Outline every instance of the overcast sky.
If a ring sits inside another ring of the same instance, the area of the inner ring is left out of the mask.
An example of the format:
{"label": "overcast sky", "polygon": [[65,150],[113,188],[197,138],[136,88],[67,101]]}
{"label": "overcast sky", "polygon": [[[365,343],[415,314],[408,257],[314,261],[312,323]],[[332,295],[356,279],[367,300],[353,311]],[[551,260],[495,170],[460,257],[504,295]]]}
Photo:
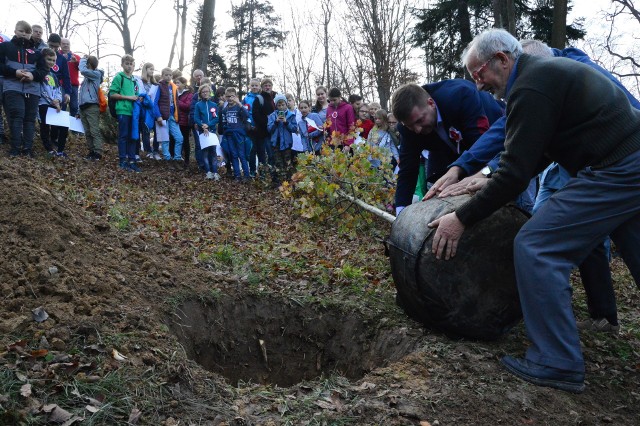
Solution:
{"label": "overcast sky", "polygon": [[[172,39],[175,28],[175,15],[172,9],[173,0],[157,0],[153,8],[148,14],[142,26],[143,30],[138,36],[136,45],[141,46],[135,54],[137,68],[146,61],[153,62],[157,70],[167,66]],[[43,20],[34,7],[27,2],[3,1],[0,17],[0,32],[12,36],[16,20],[23,19],[32,24],[38,23],[42,24]],[[568,22],[579,16],[585,17],[590,27],[602,24],[602,19],[595,19],[599,10],[610,7],[610,0],[576,0]],[[283,18],[282,29],[286,30],[290,21],[290,8],[304,8],[306,17],[312,18],[317,0],[280,0],[271,2],[277,14]],[[216,26],[222,34],[232,27],[229,15],[232,0],[218,0],[216,4]],[[71,38],[72,50],[87,53],[90,45],[95,43],[95,38],[89,31],[80,31]],[[190,62],[192,50],[191,43],[193,31],[191,23],[196,8],[194,4],[189,17],[186,46],[186,62]],[[281,66],[279,57],[261,60],[265,73],[276,74]],[[138,0],[139,8],[138,14],[134,19],[132,27],[135,28],[140,22],[149,2],[145,0]],[[119,68],[119,60],[115,57],[102,57],[101,67],[114,69]],[[117,31],[111,30],[108,37],[115,43],[121,44],[121,39]],[[414,0],[413,5],[422,6],[429,0]],[[122,55],[122,49],[114,47],[110,52]],[[177,54],[172,67],[177,67]],[[103,56],[107,51],[103,49]]]}

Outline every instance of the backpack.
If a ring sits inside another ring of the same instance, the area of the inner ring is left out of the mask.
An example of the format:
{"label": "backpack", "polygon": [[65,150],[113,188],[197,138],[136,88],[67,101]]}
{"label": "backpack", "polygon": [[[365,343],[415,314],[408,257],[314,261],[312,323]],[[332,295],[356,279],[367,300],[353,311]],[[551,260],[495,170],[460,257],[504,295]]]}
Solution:
{"label": "backpack", "polygon": [[[101,87],[98,87],[98,99],[99,109],[101,113],[104,113],[108,108],[108,102],[104,92]],[[114,113],[115,111],[115,103],[114,105]]]}
{"label": "backpack", "polygon": [[[113,118],[117,118],[116,107],[117,100],[113,99],[113,98],[110,91],[109,90],[108,103],[108,107],[110,114]],[[121,74],[117,74],[121,76],[121,83],[122,85],[122,80],[123,78]]]}

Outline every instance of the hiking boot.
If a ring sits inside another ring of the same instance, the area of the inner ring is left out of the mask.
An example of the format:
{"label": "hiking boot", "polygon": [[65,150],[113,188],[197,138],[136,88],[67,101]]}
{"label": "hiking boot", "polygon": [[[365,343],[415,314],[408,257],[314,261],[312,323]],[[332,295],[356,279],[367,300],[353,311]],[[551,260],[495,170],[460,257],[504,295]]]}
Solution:
{"label": "hiking boot", "polygon": [[85,160],[92,161],[94,160],[94,155],[96,154],[92,151],[90,151],[84,158]]}
{"label": "hiking boot", "polygon": [[205,179],[209,180],[214,179],[214,174],[211,172],[207,172],[205,176]]}
{"label": "hiking boot", "polygon": [[135,163],[142,163],[142,159],[141,159],[140,155],[135,155]]}
{"label": "hiking boot", "polygon": [[102,159],[102,154],[95,152],[93,154],[93,161],[98,161]]}
{"label": "hiking boot", "polygon": [[14,149],[11,149],[9,153],[9,157],[14,158],[19,156],[20,155],[18,150]]}
{"label": "hiking boot", "polygon": [[52,150],[47,153],[47,155],[50,157],[56,157],[57,153],[55,150]]}
{"label": "hiking boot", "polygon": [[213,179],[216,181],[219,181],[220,179],[220,175],[218,173],[214,173],[213,175]]}
{"label": "hiking boot", "polygon": [[65,152],[61,151],[62,152],[57,152],[56,157],[64,159],[67,159],[68,157],[68,156]]}
{"label": "hiking boot", "polygon": [[128,163],[125,161],[120,161],[119,166],[120,169],[127,171],[129,170],[129,163]]}
{"label": "hiking boot", "polygon": [[577,321],[577,328],[582,331],[584,330],[600,332],[608,333],[614,335],[618,335],[620,330],[620,326],[611,324],[606,318],[599,318],[595,319],[591,318],[586,320],[581,321]]}
{"label": "hiking boot", "polygon": [[129,170],[134,172],[137,173],[141,173],[142,171],[140,167],[134,162],[130,162],[128,166]]}
{"label": "hiking boot", "polygon": [[584,379],[584,373],[559,369],[542,365],[520,358],[516,358],[509,356],[505,356],[500,360],[504,367],[512,374],[524,380],[539,386],[543,386],[550,387],[573,393],[581,393],[585,390]]}

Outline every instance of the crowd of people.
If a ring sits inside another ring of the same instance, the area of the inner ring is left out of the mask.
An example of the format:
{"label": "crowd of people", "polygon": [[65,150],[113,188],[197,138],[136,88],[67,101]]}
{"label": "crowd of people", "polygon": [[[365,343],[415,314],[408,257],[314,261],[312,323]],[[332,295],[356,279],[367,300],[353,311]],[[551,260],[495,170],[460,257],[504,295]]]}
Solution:
{"label": "crowd of people", "polygon": [[[303,152],[319,155],[324,144],[347,151],[360,144],[376,146],[388,156],[389,162],[371,159],[373,167],[397,166],[399,139],[395,126],[390,125],[395,119],[375,103],[365,104],[360,95],[351,95],[347,102],[338,88],[317,87],[315,103],[275,92],[270,78],[251,78],[248,93],[243,97],[235,87],[219,87],[199,69],[194,70],[189,82],[179,69],[163,68],[158,75],[153,64],[143,63],[138,76],[134,58],[128,54],[121,58],[121,69],[104,88],[105,75],[96,56],[77,54],[71,51],[71,41],[51,33],[44,43],[42,27],[19,20],[15,28],[15,35],[0,45],[0,81],[5,86],[1,91],[11,137],[10,156],[34,156],[35,121],[39,118],[41,142],[49,156],[64,157],[69,128],[46,123],[51,110],[68,111],[70,116],[81,119],[87,147],[86,160],[102,161],[104,138],[100,129],[100,116],[108,109],[117,121],[118,166],[122,171],[141,172],[143,159],[164,161],[176,168],[189,168],[192,156],[206,179],[220,180],[219,163],[224,160],[234,178],[243,180],[270,173],[275,186],[292,176],[296,154]],[[6,141],[4,129],[0,129],[1,138]]]}
{"label": "crowd of people", "polygon": [[[109,82],[108,103],[102,90],[104,75],[95,56],[73,54],[68,40],[51,33],[44,44],[41,27],[19,21],[12,38],[0,44],[0,91],[11,134],[10,156],[32,156],[36,117],[40,118],[41,143],[50,155],[64,158],[68,129],[47,124],[48,113],[69,109],[69,115],[81,117],[90,161],[103,160],[103,141],[98,121],[108,105],[118,124],[118,167],[124,172],[141,172],[141,159],[166,162],[177,168],[189,167],[192,152],[206,179],[219,180],[219,160],[225,160],[237,181],[271,173],[274,184],[290,178],[297,152],[320,154],[324,145],[349,152],[364,144],[375,146],[387,154],[388,161],[371,159],[372,167],[397,167],[398,173],[395,207],[397,216],[413,201],[468,193],[474,196],[454,212],[433,220],[433,254],[444,261],[454,256],[463,232],[511,200],[532,215],[514,241],[516,276],[527,331],[532,344],[524,358],[505,357],[501,360],[508,372],[533,383],[579,393],[584,390],[584,366],[577,329],[619,332],[617,308],[609,267],[608,241],[610,236],[638,284],[640,280],[640,257],[636,249],[640,240],[640,171],[640,103],[611,75],[578,49],[552,49],[536,40],[519,41],[505,30],[493,29],[477,35],[464,52],[462,61],[473,80],[451,79],[420,86],[408,83],[393,93],[392,114],[352,93],[346,100],[338,88],[317,87],[315,103],[275,92],[270,78],[252,78],[244,98],[235,87],[218,88],[201,70],[194,70],[189,83],[179,70],[165,68],[156,76],[154,64],[144,63],[135,76],[135,59],[129,55],[122,56],[122,70]],[[579,266],[591,319],[577,323],[571,308],[570,271]]]}

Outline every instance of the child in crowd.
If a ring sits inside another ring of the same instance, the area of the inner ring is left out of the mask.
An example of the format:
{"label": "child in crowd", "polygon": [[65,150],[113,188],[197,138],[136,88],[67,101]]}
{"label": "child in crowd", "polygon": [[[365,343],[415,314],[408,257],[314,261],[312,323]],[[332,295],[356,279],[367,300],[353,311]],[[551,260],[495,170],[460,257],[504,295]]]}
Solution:
{"label": "child in crowd", "polygon": [[276,169],[273,182],[273,186],[278,186],[284,180],[290,179],[292,172],[292,147],[293,141],[292,134],[297,132],[297,125],[295,113],[288,111],[286,97],[280,94],[276,94],[274,100],[277,109],[269,115],[267,127],[270,135],[271,143],[274,153],[274,158]]}
{"label": "child in crowd", "polygon": [[[153,108],[149,109],[145,108],[140,115],[139,126],[141,134],[142,146],[143,149],[146,153],[146,157],[150,159],[161,160],[162,158],[159,151],[159,143],[155,134],[154,137],[153,144],[151,141],[151,129],[146,126],[145,123],[148,115],[154,115]],[[154,100],[157,94],[158,86],[154,73],[155,69],[153,64],[146,62],[141,69],[141,74],[139,78],[139,87],[140,93],[146,93],[150,100]]]}
{"label": "child in crowd", "polygon": [[363,103],[363,99],[362,96],[354,94],[350,94],[348,98],[348,102],[350,103],[353,108],[355,116],[359,118],[359,110]]}
{"label": "child in crowd", "polygon": [[164,68],[161,74],[161,78],[155,99],[154,104],[158,109],[161,116],[156,119],[156,131],[160,136],[159,127],[167,126],[169,135],[175,140],[173,155],[170,150],[169,137],[165,136],[158,138],[162,146],[162,151],[164,160],[169,160],[182,161],[182,150],[183,138],[178,123],[177,87],[172,80],[172,72],[171,68]]}
{"label": "child in crowd", "polygon": [[380,103],[376,102],[371,102],[369,105],[369,111],[370,119],[373,121],[375,121],[376,115],[376,113],[381,107]]}
{"label": "child in crowd", "polygon": [[[215,102],[211,99],[211,87],[208,83],[199,86],[198,94],[199,100],[196,104],[194,112],[194,121],[198,129],[199,134],[203,133],[207,135],[211,132],[215,132],[219,121],[218,112],[218,107]],[[219,180],[217,154],[217,146],[213,145],[205,148],[201,148],[206,175],[206,179],[210,179]],[[200,144],[199,138],[194,144]]]}
{"label": "child in crowd", "polygon": [[183,139],[182,150],[184,161],[184,167],[188,169],[190,158],[191,149],[190,142],[190,137],[191,129],[189,125],[189,115],[193,96],[194,96],[186,78],[181,76],[176,79],[176,83],[178,96],[178,122]]}
{"label": "child in crowd", "polygon": [[369,110],[369,104],[362,104],[358,111],[358,120],[356,123],[356,127],[362,129],[359,135],[363,141],[367,140],[370,131],[374,126],[374,122],[370,119]]}
{"label": "child in crowd", "polygon": [[133,76],[135,61],[131,55],[124,55],[121,60],[123,70],[114,77],[110,87],[110,95],[116,102],[115,108],[118,122],[118,144],[119,166],[122,170],[127,170],[137,172],[141,172],[141,170],[135,162],[136,143],[131,136],[132,127],[133,105],[138,99],[139,88],[136,80]]}
{"label": "child in crowd", "polygon": [[11,135],[11,143],[10,156],[15,157],[21,154],[31,157],[33,156],[32,148],[35,131],[35,121],[37,113],[41,87],[40,86],[49,72],[49,68],[39,54],[34,49],[34,43],[30,38],[32,31],[31,25],[24,21],[17,21],[15,28],[15,36],[11,41],[0,44],[0,75],[4,76],[3,87],[3,100]]}
{"label": "child in crowd", "polygon": [[[303,146],[300,134],[299,135],[298,130],[296,127],[296,131],[292,135],[293,142],[292,143],[292,161],[295,166],[295,164],[297,155],[302,152],[305,152],[304,146]],[[295,99],[292,94],[288,93],[284,93],[287,101],[287,110],[294,114],[296,125],[301,118],[301,114],[297,107]]]}
{"label": "child in crowd", "polygon": [[[389,129],[387,118],[387,112],[380,108],[376,113],[375,125],[369,134],[367,141],[368,145],[375,147],[382,151],[385,156],[391,157],[389,161],[391,165],[395,168],[399,161],[399,155],[398,150],[393,142]],[[370,158],[371,165],[376,168],[380,168],[382,164],[382,160]]]}
{"label": "child in crowd", "polygon": [[[52,70],[41,84],[41,90],[39,104],[40,126],[40,134],[42,142],[47,152],[51,155],[66,158],[67,156],[64,152],[67,137],[68,129],[69,128],[47,124],[46,119],[49,109],[55,109],[58,114],[61,110],[61,105],[63,98],[61,86],[55,74]],[[43,48],[41,53],[47,65],[51,70],[56,64],[56,52],[49,48]],[[52,137],[54,140],[55,148],[51,141]]]}
{"label": "child in crowd", "polygon": [[298,106],[301,116],[298,122],[298,132],[300,136],[304,152],[313,152],[319,156],[322,145],[322,129],[323,123],[319,115],[314,112],[310,112],[310,101],[301,101]]}
{"label": "child in crowd", "polygon": [[171,78],[175,85],[176,83],[177,85],[177,79],[180,77],[182,77],[182,71],[178,69],[172,71],[172,76]]}
{"label": "child in crowd", "polygon": [[316,102],[312,108],[312,112],[317,113],[320,117],[324,123],[326,121],[327,113],[327,109],[329,105],[328,96],[328,91],[325,86],[320,86],[316,88]]}
{"label": "child in crowd", "polygon": [[337,88],[332,88],[329,92],[329,105],[327,109],[327,115],[328,139],[331,144],[338,148],[344,148],[348,152],[350,146],[354,141],[353,137],[350,133],[355,123],[355,114],[352,106],[345,100],[342,97],[341,91]]}
{"label": "child in crowd", "polygon": [[85,132],[85,137],[89,151],[86,160],[95,161],[102,159],[102,151],[103,139],[99,124],[100,124],[99,92],[104,74],[102,70],[98,70],[98,59],[94,56],[85,55],[79,62],[79,71],[83,77],[83,81],[79,89],[79,113]]}
{"label": "child in crowd", "polygon": [[235,88],[230,87],[225,90],[225,94],[227,105],[222,111],[221,116],[220,129],[219,133],[223,134],[227,144],[233,166],[233,173],[237,181],[241,179],[240,168],[241,166],[245,179],[250,178],[250,172],[248,162],[245,153],[245,144],[247,137],[246,130],[248,126],[248,114],[245,108],[241,105]]}
{"label": "child in crowd", "polygon": [[397,125],[398,125],[398,121],[394,115],[392,114],[394,113],[388,113],[387,117],[388,121],[389,128],[389,132],[391,136],[395,146],[399,149],[400,149],[400,136],[399,131]]}
{"label": "child in crowd", "polygon": [[255,177],[256,173],[257,163],[266,164],[266,154],[264,146],[264,138],[258,130],[254,116],[259,116],[262,112],[264,105],[264,98],[260,93],[260,79],[256,78],[251,78],[249,85],[249,91],[242,102],[244,107],[247,109],[249,118],[249,127],[248,134],[251,141],[251,149],[248,158],[251,177]]}

